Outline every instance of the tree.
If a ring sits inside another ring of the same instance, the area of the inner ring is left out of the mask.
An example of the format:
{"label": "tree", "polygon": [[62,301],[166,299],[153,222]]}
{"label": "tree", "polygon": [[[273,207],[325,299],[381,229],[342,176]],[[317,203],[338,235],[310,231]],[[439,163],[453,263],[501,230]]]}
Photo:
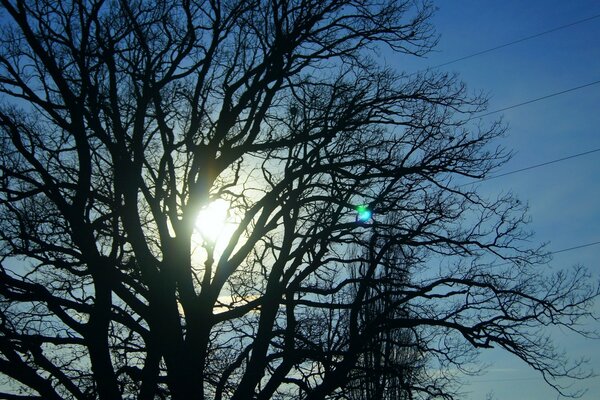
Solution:
{"label": "tree", "polygon": [[[435,45],[430,4],[405,0],[161,0],[3,1],[0,53],[1,131],[0,225],[2,261],[0,272],[0,371],[4,378],[0,399],[151,399],[350,398],[361,379],[376,382],[372,375],[383,373],[387,382],[400,382],[412,398],[453,395],[443,375],[426,371],[458,366],[478,348],[501,347],[523,359],[559,389],[553,378],[581,376],[557,355],[541,328],[548,325],[569,326],[585,315],[598,290],[588,284],[583,269],[544,277],[534,265],[545,260],[542,250],[528,248],[523,205],[509,195],[487,200],[461,178],[481,178],[506,161],[510,155],[492,142],[504,133],[502,124],[483,125],[473,116],[485,108],[485,99],[470,95],[456,76],[432,71],[409,75],[384,68],[376,57],[385,51],[400,59],[423,55]],[[206,215],[216,203],[227,205],[228,223],[222,230]]]}
{"label": "tree", "polygon": [[[391,400],[413,399],[414,385],[421,382],[427,354],[422,354],[418,340],[421,338],[411,330],[403,329],[383,329],[369,336],[353,371],[350,375],[344,391],[348,398],[354,400],[372,399]],[[368,259],[370,263],[363,263],[360,268],[350,271],[351,276],[358,284],[356,289],[360,291],[360,284],[368,279],[373,282],[367,286],[367,292],[363,297],[363,306],[360,310],[359,325],[365,328],[378,323],[373,320],[384,315],[386,319],[406,319],[411,318],[406,307],[402,306],[402,299],[397,290],[406,287],[410,274],[409,269],[413,262],[403,254],[403,248],[396,245],[394,250],[379,260]],[[372,261],[380,266],[375,276],[369,276],[367,272]]]}

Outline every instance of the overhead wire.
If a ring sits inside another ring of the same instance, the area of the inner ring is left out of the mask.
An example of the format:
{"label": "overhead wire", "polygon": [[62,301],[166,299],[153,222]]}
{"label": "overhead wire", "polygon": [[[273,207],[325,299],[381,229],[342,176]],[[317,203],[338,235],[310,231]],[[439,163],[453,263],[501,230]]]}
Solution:
{"label": "overhead wire", "polygon": [[543,379],[539,377],[532,377],[530,378],[505,378],[491,379],[473,380],[468,383],[474,384],[472,383],[480,383],[501,382],[522,381],[533,381]]}
{"label": "overhead wire", "polygon": [[600,84],[600,80],[590,82],[582,85],[556,92],[540,97],[523,102],[492,111],[481,114],[474,115],[476,118],[480,118],[494,114],[504,111],[512,109],[525,105],[529,104],[571,92],[595,85]]}
{"label": "overhead wire", "polygon": [[[565,252],[567,252],[593,246],[600,245],[600,240],[595,242],[586,243],[565,248],[544,253],[546,256],[550,256]],[[487,266],[488,269],[498,267],[509,265],[513,264],[513,261],[506,261],[499,263],[493,263]]]}
{"label": "overhead wire", "polygon": [[[600,17],[600,13],[593,16],[567,24],[536,34],[517,40],[476,53],[432,67],[437,68],[482,54],[517,43],[537,37],[552,32],[585,22]],[[481,114],[476,115],[475,118],[480,118],[519,107],[544,100],[595,85],[600,84],[600,80],[596,80],[585,84],[563,90],[519,103]],[[516,170],[480,179],[474,182],[458,185],[460,187],[501,177],[533,169],[586,155],[600,151],[600,147],[592,150],[533,165]]]}
{"label": "overhead wire", "polygon": [[564,29],[589,21],[600,17],[600,13],[592,16],[563,25],[544,31],[534,34],[515,40],[506,43],[487,49],[480,51],[455,59],[427,68],[427,70],[437,69],[457,62],[461,61],[484,54],[532,39],[554,32]]}
{"label": "overhead wire", "polygon": [[[512,41],[461,57],[427,68],[427,70],[437,69],[449,65],[471,58],[501,49],[516,44],[583,23],[600,17],[600,13],[592,16],[566,24]],[[480,118],[536,102],[588,87],[599,84],[600,80],[557,92],[496,110],[475,116]],[[598,152],[600,148],[599,148],[534,165],[482,179],[468,184],[472,184],[513,174],[552,164]],[[548,254],[552,255],[593,246],[600,245],[600,241],[595,241],[549,252]],[[532,378],[519,378],[515,379],[498,379],[475,381],[478,383],[500,381],[521,381],[532,380]],[[466,184],[460,186],[468,185]]]}
{"label": "overhead wire", "polygon": [[[592,16],[566,24],[512,41],[464,56],[427,68],[427,70],[437,69],[458,62],[481,55],[529,40],[592,20],[600,18],[600,13]],[[600,83],[600,80],[598,80],[581,85],[553,93],[523,102],[492,111],[477,115],[476,117],[480,118],[526,105],[578,90],[595,85]],[[600,152],[600,147],[592,150],[537,164],[522,168],[512,171],[477,180],[477,181],[461,185],[459,187],[514,174],[556,163],[579,157],[598,152]],[[552,255],[592,246],[599,245],[600,241],[596,241],[549,252],[548,254]]]}
{"label": "overhead wire", "polygon": [[600,148],[596,148],[588,151],[575,154],[545,162],[529,166],[515,170],[488,177],[481,178],[473,182],[466,183],[459,186],[460,187],[481,182],[490,180],[509,175],[533,169],[552,164],[575,158],[598,152],[600,152]]}
{"label": "overhead wire", "polygon": [[600,244],[600,241],[596,241],[594,242],[588,243],[586,244],[578,245],[571,247],[563,249],[550,252],[549,254],[552,255],[564,252],[566,252],[574,250],[592,246]]}

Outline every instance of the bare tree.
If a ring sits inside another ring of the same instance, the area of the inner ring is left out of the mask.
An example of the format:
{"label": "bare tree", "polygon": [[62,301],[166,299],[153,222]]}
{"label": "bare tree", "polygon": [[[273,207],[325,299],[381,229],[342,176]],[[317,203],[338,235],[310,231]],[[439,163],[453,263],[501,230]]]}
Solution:
{"label": "bare tree", "polygon": [[[420,336],[411,329],[395,328],[390,329],[386,327],[368,338],[362,349],[357,363],[343,392],[345,398],[356,400],[376,399],[383,400],[409,400],[414,398],[414,385],[425,380],[431,383],[430,379],[423,378],[427,355],[421,352]],[[359,290],[365,281],[369,281],[367,292],[363,297],[363,306],[360,312],[361,326],[365,328],[374,323],[376,318],[396,319],[400,318],[405,319],[411,318],[406,307],[402,303],[400,290],[408,285],[411,274],[410,269],[415,262],[409,255],[403,253],[408,250],[400,246],[394,246],[394,250],[385,255],[381,260],[376,261],[372,259],[373,251],[367,254],[366,260],[362,262],[359,268],[353,268],[349,273],[355,280],[355,285]],[[369,275],[370,265],[373,261],[380,264],[381,268],[377,268],[375,274]]]}
{"label": "bare tree", "polygon": [[[436,42],[428,21],[433,7],[413,0],[208,0],[20,1],[2,0],[0,59],[0,137],[2,142],[0,189],[0,347],[1,399],[195,399],[342,398],[352,396],[359,371],[377,374],[380,367],[415,398],[452,397],[443,372],[460,366],[477,348],[501,347],[521,358],[561,390],[556,378],[581,376],[558,356],[542,329],[549,324],[575,329],[597,293],[581,270],[546,277],[534,264],[545,261],[541,250],[527,248],[524,208],[513,196],[485,199],[462,179],[483,177],[510,156],[493,142],[504,130],[500,124],[482,125],[472,116],[486,107],[484,99],[470,96],[456,76],[432,72],[408,75],[385,68],[376,60],[381,51],[400,59],[424,55]],[[221,227],[205,213],[215,213],[213,204],[226,204],[227,224]],[[402,357],[410,359],[417,372],[402,367]],[[387,352],[386,362],[375,361],[378,351]]]}

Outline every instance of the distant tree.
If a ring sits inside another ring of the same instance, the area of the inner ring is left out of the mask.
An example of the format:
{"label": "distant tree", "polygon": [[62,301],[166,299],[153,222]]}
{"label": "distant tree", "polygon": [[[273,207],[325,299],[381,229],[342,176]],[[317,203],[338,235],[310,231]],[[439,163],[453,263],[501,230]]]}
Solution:
{"label": "distant tree", "polygon": [[[398,62],[427,53],[436,42],[429,23],[432,5],[411,0],[260,0],[104,1],[2,0],[0,43],[0,237],[2,261],[0,271],[0,399],[188,399],[351,398],[360,380],[386,389],[398,382],[413,399],[452,395],[445,373],[458,367],[478,348],[501,347],[521,358],[556,386],[555,378],[580,375],[556,354],[543,329],[550,324],[575,328],[597,292],[580,269],[549,276],[534,265],[545,260],[541,250],[528,248],[523,205],[509,195],[487,200],[462,178],[482,178],[510,156],[491,142],[504,132],[501,124],[485,125],[473,116],[485,108],[485,99],[470,96],[456,76],[434,71],[410,75],[391,70],[378,61],[381,54]],[[214,216],[222,211],[228,218],[225,227]]]}
{"label": "distant tree", "polygon": [[[415,384],[422,383],[426,357],[422,352],[418,334],[409,329],[389,329],[385,328],[369,336],[363,348],[344,391],[346,398],[353,400],[375,399],[382,400],[408,400],[414,398]],[[394,251],[388,251],[382,259],[374,260],[368,257],[359,268],[354,268],[350,273],[358,290],[365,280],[371,281],[363,298],[364,305],[360,311],[359,325],[366,328],[370,325],[377,325],[376,318],[397,319],[406,319],[411,318],[404,305],[399,290],[409,284],[411,261],[401,246],[395,246]],[[379,266],[375,269],[370,267],[372,261]],[[425,380],[431,383],[430,378]]]}

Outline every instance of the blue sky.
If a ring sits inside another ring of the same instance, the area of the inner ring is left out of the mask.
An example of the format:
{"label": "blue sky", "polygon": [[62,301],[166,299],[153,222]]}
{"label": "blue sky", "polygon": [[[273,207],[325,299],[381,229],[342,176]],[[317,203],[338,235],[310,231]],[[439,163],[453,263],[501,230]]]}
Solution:
{"label": "blue sky", "polygon": [[[600,80],[600,17],[588,21],[443,67],[445,71],[458,72],[471,91],[483,91],[490,94],[490,110],[495,110]],[[531,227],[536,233],[535,242],[548,242],[548,249],[554,251],[600,241],[600,152],[598,152],[481,183],[482,191],[512,191],[530,204]],[[457,0],[436,2],[438,9],[433,22],[441,37],[437,50],[426,58],[400,66],[410,70],[420,70],[600,14],[600,3],[596,0],[558,1],[492,1]],[[600,83],[588,87],[486,117],[492,119],[502,115],[510,130],[503,144],[515,152],[515,156],[500,172],[506,172],[600,148]],[[482,360],[491,364],[484,376],[468,378],[471,383],[464,386],[465,400],[482,400],[491,392],[496,400],[538,400],[557,399],[557,394],[545,384],[539,375],[514,358],[496,351],[482,354]],[[600,244],[555,255],[548,268],[555,269],[580,264],[586,265],[596,280],[600,278]],[[575,357],[587,356],[591,365],[600,374],[600,342],[575,337],[554,329],[553,334],[558,344]],[[584,400],[600,399],[600,376],[577,384],[574,388],[589,388]],[[600,303],[595,308],[600,314]]]}

